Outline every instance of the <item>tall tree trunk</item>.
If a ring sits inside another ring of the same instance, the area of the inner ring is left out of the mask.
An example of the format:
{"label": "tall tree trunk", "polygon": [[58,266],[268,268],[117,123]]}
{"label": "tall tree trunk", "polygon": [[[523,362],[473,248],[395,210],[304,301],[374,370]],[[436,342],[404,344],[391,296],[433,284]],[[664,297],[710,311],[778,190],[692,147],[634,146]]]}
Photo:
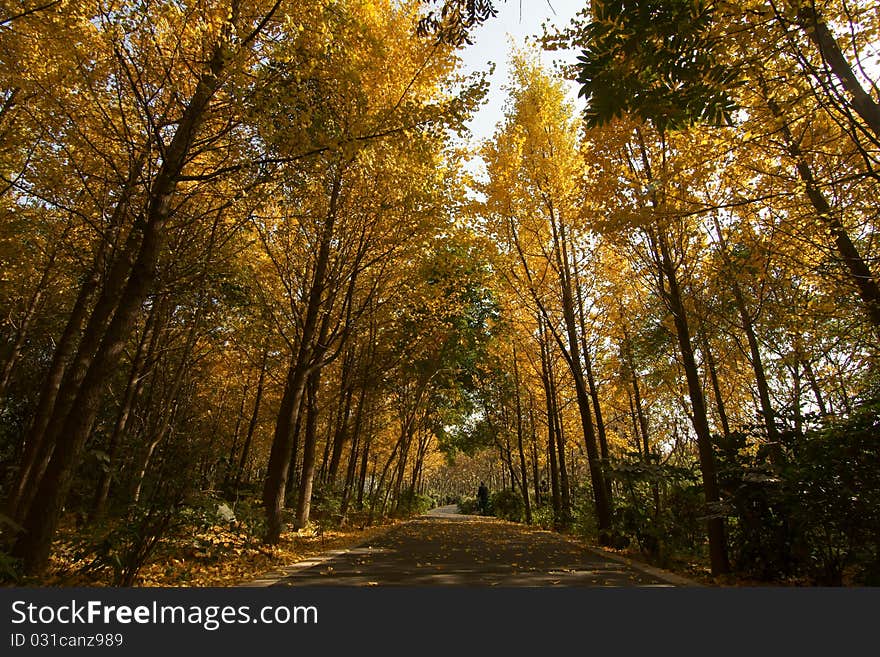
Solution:
{"label": "tall tree trunk", "polygon": [[[569,248],[565,225],[557,215],[552,204],[547,203],[554,243],[554,251],[561,292],[562,311],[567,341],[567,350],[563,349],[563,353],[569,366],[574,382],[589,467],[600,544],[609,544],[611,539],[612,523],[611,499],[607,496],[609,489],[606,485],[592,416],[591,404],[581,359],[572,285],[573,276],[568,254]],[[564,344],[556,337],[562,349]]]}
{"label": "tall tree trunk", "polygon": [[535,490],[535,506],[539,508],[542,504],[540,477],[538,458],[538,444],[535,419],[534,405],[534,401],[531,389],[529,389],[529,417],[531,453],[531,458],[533,473],[533,479]]}
{"label": "tall tree trunk", "polygon": [[[209,103],[217,90],[232,58],[229,41],[234,28],[228,23],[212,54],[207,71],[201,75],[191,98],[163,155],[162,163],[151,188],[139,251],[124,284],[120,284],[112,271],[105,287],[104,305],[100,299],[83,336],[100,336],[93,358],[87,358],[81,344],[79,361],[85,371],[80,385],[69,384],[66,399],[58,398],[62,408],[71,412],[55,416],[47,426],[58,428],[49,435],[56,444],[27,515],[22,522],[23,532],[13,547],[12,555],[22,559],[25,573],[38,573],[45,567],[64,503],[72,482],[75,467],[93,425],[110,373],[117,363],[136,317],[155,280],[157,265],[165,239],[166,223],[170,214],[178,180],[189,155],[191,146],[204,120]],[[100,307],[110,305],[114,310],[105,332],[100,330],[105,324]]]}
{"label": "tall tree trunk", "polygon": [[269,350],[269,344],[266,340],[261,360],[259,377],[255,394],[254,404],[236,472],[233,488],[233,499],[237,500],[244,473],[250,453],[254,435],[259,418],[259,414],[264,387]]}
{"label": "tall tree trunk", "polygon": [[232,481],[236,470],[235,464],[237,460],[237,456],[239,447],[238,443],[241,430],[241,426],[244,420],[246,405],[250,388],[250,382],[246,381],[243,387],[241,398],[237,414],[231,442],[229,455],[226,461],[225,469],[222,484],[223,489],[227,489]]}
{"label": "tall tree trunk", "polygon": [[720,501],[720,490],[718,484],[711,435],[700,378],[691,342],[690,330],[677,276],[665,235],[661,230],[655,240],[660,252],[661,272],[667,284],[661,292],[673,317],[691,404],[691,416],[696,436],[703,483],[703,490],[710,517],[707,522],[711,568],[714,575],[730,572],[723,518],[719,517],[715,508]]}
{"label": "tall tree trunk", "polygon": [[815,5],[798,3],[797,8],[797,22],[805,34],[818,48],[823,59],[840,82],[847,94],[841,94],[841,98],[850,105],[863,120],[876,139],[880,138],[880,106],[862,86],[827,25],[816,12]]}
{"label": "tall tree trunk", "polygon": [[[80,288],[64,330],[58,341],[49,370],[42,385],[38,403],[24,442],[24,448],[19,469],[7,503],[8,514],[13,518],[20,520],[24,518],[51,457],[55,444],[46,434],[71,361],[77,352],[78,339],[88,318],[90,303],[101,282],[101,267],[109,246],[106,241],[102,241],[95,253],[91,270]],[[123,198],[117,205],[116,214],[122,214],[121,209],[125,204]],[[134,243],[130,238],[125,252],[130,251]]]}
{"label": "tall tree trunk", "polygon": [[729,422],[717,372],[716,362],[713,354],[710,348],[708,338],[706,334],[705,328],[701,325],[699,332],[699,337],[702,351],[704,355],[709,374],[720,422],[722,426],[723,435],[728,439],[730,435],[730,429]]}
{"label": "tall tree trunk", "polygon": [[541,351],[542,379],[545,395],[546,412],[548,436],[547,449],[551,479],[551,495],[554,519],[554,524],[558,527],[562,521],[562,508],[560,494],[559,478],[557,462],[557,442],[556,437],[557,421],[555,416],[556,410],[549,373],[549,351],[543,326],[543,320],[539,317],[539,335]]}
{"label": "tall tree trunk", "polygon": [[572,521],[569,479],[566,465],[565,444],[565,437],[561,414],[559,407],[559,395],[556,383],[556,376],[552,361],[548,361],[548,373],[551,392],[551,399],[553,406],[553,418],[555,425],[554,433],[555,437],[556,459],[559,484],[561,507],[561,522],[563,527],[568,527]]}
{"label": "tall tree trunk", "polygon": [[326,479],[333,484],[336,478],[345,443],[348,437],[348,428],[354,391],[356,384],[352,375],[355,358],[355,351],[353,348],[348,350],[343,362],[341,373],[340,398],[339,410],[334,434],[332,442],[332,451]]}
{"label": "tall tree trunk", "polygon": [[132,364],[122,403],[108,443],[107,462],[100,474],[89,522],[94,522],[102,516],[105,510],[116,465],[119,446],[127,430],[129,421],[135,402],[142,392],[147,371],[151,366],[159,341],[161,327],[157,325],[164,310],[160,300],[156,300],[147,319],[142,337],[139,342]]}
{"label": "tall tree trunk", "polygon": [[611,478],[608,474],[608,469],[610,465],[610,456],[608,446],[606,429],[602,413],[597,384],[593,373],[591,356],[588,346],[586,316],[580,281],[577,268],[573,268],[574,280],[577,301],[581,340],[581,345],[587,383],[595,417],[597,433],[602,463],[603,478],[606,488],[609,504],[613,504],[613,495]]}
{"label": "tall tree trunk", "polygon": [[[374,350],[371,350],[371,356],[366,363],[361,365],[362,369],[360,380],[360,387],[352,433],[352,443],[340,507],[340,513],[344,518],[348,510],[357,472],[357,461],[362,439],[363,420],[366,412],[367,390],[369,383],[369,371],[372,367]],[[373,345],[374,333],[371,325],[369,340],[370,345]]]}
{"label": "tall tree trunk", "polygon": [[804,190],[814,209],[819,220],[831,232],[838,254],[849,272],[849,278],[865,305],[867,319],[871,322],[876,333],[880,334],[880,284],[849,235],[815,180],[812,170],[804,157],[799,144],[792,133],[784,113],[775,99],[770,96],[763,78],[759,76],[759,83],[766,103],[772,114],[781,123],[781,131],[787,150],[794,161],[800,178],[804,185]]}
{"label": "tall tree trunk", "polygon": [[[38,309],[49,285],[58,251],[58,243],[56,243],[51,252],[43,269],[39,280],[29,298],[14,335],[9,353],[0,369],[0,411],[4,405],[11,378],[29,331],[30,324]],[[69,229],[65,229],[59,240],[61,243],[66,237]]]}
{"label": "tall tree trunk", "polygon": [[[707,527],[711,568],[714,575],[726,573],[730,570],[724,521],[718,514],[717,507],[721,499],[706,405],[692,343],[690,329],[677,272],[677,267],[672,258],[664,225],[646,229],[657,269],[659,292],[672,317],[691,404],[691,420],[696,434],[699,459],[702,475],[702,486],[708,514]],[[649,183],[654,183],[651,165],[641,132],[637,131],[644,173]],[[655,210],[661,210],[662,204],[659,192],[655,189],[651,194],[651,202]]]}
{"label": "tall tree trunk", "polygon": [[[778,453],[779,436],[776,424],[775,414],[770,397],[769,387],[764,367],[759,344],[754,327],[753,319],[747,305],[743,291],[737,280],[731,276],[730,281],[731,288],[740,319],[740,325],[747,339],[751,362],[759,395],[761,414],[767,433],[768,440],[773,447],[774,451]],[[717,217],[713,215],[713,219],[725,263],[732,269],[733,264],[729,256],[726,240]]]}
{"label": "tall tree trunk", "polygon": [[521,490],[524,502],[525,520],[528,525],[532,523],[531,503],[528,484],[528,476],[524,446],[523,433],[524,435],[523,420],[523,411],[521,397],[520,380],[516,348],[514,343],[513,352],[514,380],[515,388],[515,401],[517,444],[518,449],[521,477]]}
{"label": "tall tree trunk", "polygon": [[803,363],[804,369],[814,395],[821,414],[823,417],[828,415],[828,410],[821,389],[818,384],[815,373],[812,366],[809,361],[805,359]]}
{"label": "tall tree trunk", "polygon": [[[320,331],[319,322],[327,274],[330,264],[330,253],[341,188],[341,173],[337,173],[333,180],[326,220],[324,224],[309,291],[307,305],[297,352],[290,369],[286,384],[286,388],[277,420],[274,438],[271,449],[263,495],[263,502],[267,517],[265,543],[277,543],[280,537],[283,522],[282,518],[293,438],[293,428],[296,422],[306,382],[312,368],[316,367],[326,348],[317,354],[316,338]],[[308,481],[309,501],[312,482]],[[308,505],[298,504],[305,512]],[[305,480],[305,460],[302,480]]]}
{"label": "tall tree trunk", "polygon": [[364,439],[364,445],[361,454],[361,460],[357,488],[357,492],[356,507],[359,511],[364,509],[364,497],[368,471],[371,442],[372,440],[372,429],[369,429]]}
{"label": "tall tree trunk", "polygon": [[306,388],[306,419],[303,446],[303,463],[294,526],[296,530],[304,529],[308,525],[310,514],[312,493],[316,462],[318,399],[318,393],[321,375],[321,369],[316,369],[309,376]]}

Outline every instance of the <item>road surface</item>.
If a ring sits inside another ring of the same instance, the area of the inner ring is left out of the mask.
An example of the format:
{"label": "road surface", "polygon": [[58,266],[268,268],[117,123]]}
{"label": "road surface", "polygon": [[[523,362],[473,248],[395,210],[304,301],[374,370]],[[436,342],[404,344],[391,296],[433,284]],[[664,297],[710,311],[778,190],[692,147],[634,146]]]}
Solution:
{"label": "road surface", "polygon": [[636,564],[599,551],[592,550],[556,533],[479,516],[459,515],[455,506],[446,506],[396,526],[365,544],[298,563],[250,584],[260,586],[440,586],[616,587],[689,585],[693,583],[666,572]]}

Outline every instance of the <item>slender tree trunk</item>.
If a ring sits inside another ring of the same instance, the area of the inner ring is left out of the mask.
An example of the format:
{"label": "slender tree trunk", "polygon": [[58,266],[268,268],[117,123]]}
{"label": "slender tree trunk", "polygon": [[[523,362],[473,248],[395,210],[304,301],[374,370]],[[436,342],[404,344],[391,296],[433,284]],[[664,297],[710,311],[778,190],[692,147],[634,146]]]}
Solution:
{"label": "slender tree trunk", "polygon": [[[323,229],[312,278],[299,346],[288,377],[285,392],[276,424],[275,434],[270,454],[263,494],[263,502],[267,517],[265,543],[277,543],[280,537],[283,522],[282,518],[293,438],[293,431],[310,368],[315,367],[320,356],[316,355],[315,339],[319,333],[319,322],[325,284],[330,262],[330,253],[341,188],[341,181],[339,173],[333,180],[327,217]],[[308,504],[304,502],[298,504],[297,523],[301,520],[299,511],[307,512],[311,497]],[[302,482],[304,482],[306,471],[304,459]],[[312,481],[307,484],[310,497]],[[301,526],[307,523],[307,517]]]}
{"label": "slender tree trunk", "polygon": [[[718,514],[717,507],[721,499],[716,470],[711,434],[705,401],[691,339],[690,328],[678,278],[676,265],[673,261],[664,227],[658,224],[654,229],[646,229],[659,275],[659,293],[672,316],[691,405],[691,419],[696,434],[699,459],[702,475],[703,490],[708,514],[707,529],[712,574],[728,573],[730,569],[727,551],[727,542],[723,517]],[[641,133],[637,132],[645,176],[649,182],[654,183],[649,157]],[[651,194],[651,203],[656,211],[663,205],[655,189]]]}
{"label": "slender tree trunk", "polygon": [[306,420],[303,445],[303,462],[299,493],[294,524],[294,529],[299,530],[305,528],[309,521],[311,500],[316,463],[315,462],[317,435],[318,393],[320,384],[321,370],[317,369],[309,375],[306,390]]}
{"label": "slender tree trunk", "polygon": [[521,489],[524,503],[525,519],[527,524],[532,524],[531,502],[529,493],[528,478],[523,436],[524,431],[523,424],[523,411],[521,398],[520,381],[518,364],[515,343],[513,349],[514,382],[515,386],[515,401],[517,444],[518,449],[521,477]]}
{"label": "slender tree trunk", "polygon": [[710,348],[708,338],[704,330],[701,326],[700,335],[701,348],[704,354],[709,374],[720,422],[722,426],[723,435],[728,439],[730,435],[730,428],[726,408],[720,387],[715,358]]}
{"label": "slender tree trunk", "polygon": [[120,443],[127,430],[129,421],[135,402],[141,394],[146,376],[146,371],[151,364],[158,345],[161,328],[157,326],[160,315],[165,312],[160,301],[156,300],[147,319],[142,337],[138,344],[121,406],[108,443],[108,457],[105,469],[101,470],[89,522],[94,522],[104,514],[110,491]]}
{"label": "slender tree trunk", "polygon": [[254,404],[236,472],[233,489],[233,499],[237,499],[240,488],[252,445],[254,435],[259,418],[259,413],[263,394],[269,349],[268,340],[264,347],[260,368],[260,372],[255,395]]}
{"label": "slender tree trunk", "polygon": [[559,394],[556,385],[556,379],[552,361],[548,361],[548,372],[553,408],[553,419],[555,424],[556,458],[559,484],[561,507],[561,521],[563,527],[568,527],[572,519],[569,480],[566,464],[565,447],[565,437],[558,400]]}
{"label": "slender tree trunk", "polygon": [[802,382],[799,368],[796,361],[791,367],[793,382],[794,399],[792,404],[794,415],[795,433],[799,436],[803,436],[803,418],[801,405],[802,389]]}
{"label": "slender tree trunk", "polygon": [[7,503],[7,510],[10,517],[20,520],[25,516],[54,449],[54,442],[47,439],[46,432],[71,359],[75,354],[77,347],[77,339],[87,318],[91,299],[99,285],[101,263],[109,246],[103,241],[94,256],[91,272],[81,286],[64,330],[58,341],[49,370],[42,385],[38,404],[24,442],[24,448],[19,469]]}
{"label": "slender tree trunk", "polygon": [[548,437],[547,449],[551,479],[551,492],[554,520],[554,524],[558,527],[562,521],[562,511],[557,460],[557,446],[556,433],[557,423],[555,415],[556,411],[549,374],[549,362],[548,347],[542,325],[543,320],[539,319],[539,326],[541,353],[542,375],[542,381],[545,392],[546,410]]}
{"label": "slender tree trunk", "polygon": [[880,332],[880,284],[861,254],[818,185],[797,141],[793,135],[780,106],[768,93],[763,78],[758,78],[767,105],[774,117],[780,121],[782,135],[789,153],[795,162],[799,177],[803,183],[805,192],[813,207],[819,220],[830,231],[839,255],[849,273],[849,278],[865,305],[866,315],[876,332]]}
{"label": "slender tree trunk", "polygon": [[672,315],[674,323],[691,403],[691,416],[697,438],[697,443],[703,482],[703,490],[710,516],[707,522],[711,565],[713,575],[729,572],[725,531],[723,518],[719,517],[714,507],[720,502],[720,491],[717,480],[710,428],[708,422],[705,403],[698,370],[692,347],[688,322],[674,265],[670,254],[665,235],[661,232],[656,240],[660,251],[662,270],[666,283],[666,289],[661,291]]}
{"label": "slender tree trunk", "polygon": [[357,492],[356,507],[359,511],[363,509],[364,505],[363,501],[364,497],[368,470],[370,451],[372,437],[371,430],[367,432],[364,441],[364,446],[361,453],[360,473],[358,479]]}
{"label": "slender tree trunk", "polygon": [[248,380],[243,387],[242,394],[238,411],[236,415],[236,422],[234,427],[229,456],[226,462],[224,475],[222,485],[226,490],[233,479],[236,469],[235,464],[237,460],[238,451],[239,447],[238,443],[241,431],[241,426],[244,420],[246,404],[250,387]]}
{"label": "slender tree trunk", "polygon": [[163,155],[162,163],[151,188],[139,251],[125,283],[119,284],[111,271],[104,299],[113,309],[106,331],[98,331],[105,323],[101,312],[94,312],[84,336],[101,336],[93,358],[87,358],[81,346],[79,360],[85,371],[81,385],[68,385],[70,404],[60,397],[61,409],[71,409],[47,425],[58,428],[48,436],[57,441],[30,508],[22,524],[24,530],[12,550],[12,555],[22,559],[25,573],[41,572],[47,563],[52,542],[73,477],[75,467],[95,420],[110,371],[116,366],[135,319],[156,278],[156,267],[165,242],[166,223],[170,214],[178,180],[189,155],[191,146],[204,120],[208,106],[232,58],[228,40],[233,27],[228,24],[211,57],[208,69],[200,78],[192,96]]}
{"label": "slender tree trunk", "polygon": [[[190,364],[190,358],[195,347],[206,301],[206,294],[203,289],[200,294],[195,314],[187,334],[187,338],[172,380],[170,388],[162,407],[177,409],[179,405],[179,398]],[[159,426],[149,444],[142,464],[138,471],[135,479],[136,483],[133,496],[133,502],[138,504],[143,481],[155,449],[159,444],[169,433],[175,413],[169,412],[162,412],[158,421]],[[222,408],[217,418],[222,415]],[[226,389],[224,385],[224,398]]]}
{"label": "slender tree trunk", "polygon": [[843,97],[863,120],[876,139],[880,137],[880,106],[862,86],[837,43],[829,28],[816,12],[814,4],[797,4],[797,21],[802,30],[818,48],[823,59],[840,82],[846,92]]}
{"label": "slender tree trunk", "polygon": [[538,458],[538,441],[536,431],[533,393],[529,389],[529,415],[531,454],[535,495],[535,506],[540,507],[543,503],[540,487],[540,478]]}
{"label": "slender tree trunk", "polygon": [[[743,291],[737,280],[732,276],[730,282],[735,302],[740,318],[740,325],[747,339],[750,355],[750,359],[755,376],[761,410],[761,414],[767,433],[768,440],[774,447],[774,451],[778,451],[779,436],[776,424],[775,414],[770,397],[769,387],[753,320],[748,308]],[[729,256],[726,240],[717,217],[712,216],[721,247],[722,256],[730,268],[733,266]],[[725,435],[730,434],[726,430]]]}
{"label": "slender tree trunk", "polygon": [[[357,460],[362,440],[361,434],[363,426],[363,420],[366,410],[367,392],[369,377],[368,371],[371,367],[373,361],[371,357],[364,368],[360,380],[360,389],[355,414],[354,425],[352,431],[352,442],[340,508],[340,513],[344,519],[348,509],[357,471]],[[373,333],[371,329],[370,336],[370,343],[372,344]]]}
{"label": "slender tree trunk", "polygon": [[636,413],[633,397],[632,390],[627,387],[627,396],[633,432],[633,441],[641,459],[647,461],[647,456],[641,442],[641,434],[639,430],[638,419]]}
{"label": "slender tree trunk", "polygon": [[300,399],[300,406],[296,412],[296,420],[292,432],[292,444],[290,454],[290,464],[288,469],[287,480],[285,488],[285,507],[296,506],[301,480],[302,469],[300,455],[300,446],[303,435],[303,419],[306,413],[305,404],[306,395],[304,393]]}
{"label": "slender tree trunk", "polygon": [[[11,380],[11,376],[20,355],[29,331],[30,324],[38,309],[49,285],[57,255],[58,247],[56,243],[42,271],[39,281],[29,298],[14,335],[11,349],[0,370],[0,410],[2,410]],[[62,241],[66,238],[68,231],[66,229],[59,240]]]}
{"label": "slender tree trunk", "polygon": [[828,410],[821,389],[818,384],[815,373],[812,366],[808,360],[804,360],[803,364],[805,372],[807,375],[810,386],[814,394],[819,409],[822,416],[828,416]]}
{"label": "slender tree trunk", "polygon": [[355,350],[350,348],[344,359],[341,373],[340,402],[336,426],[332,442],[332,453],[327,474],[327,478],[331,483],[335,482],[345,443],[348,437],[348,428],[355,385],[352,375],[355,357]]}
{"label": "slender tree trunk", "polygon": [[568,345],[566,357],[574,382],[578,407],[580,414],[591,479],[591,484],[596,512],[599,538],[600,544],[608,544],[611,539],[612,511],[611,500],[608,496],[609,489],[606,485],[592,417],[592,409],[582,366],[572,288],[572,270],[568,255],[569,247],[565,225],[557,216],[552,204],[548,204],[548,208],[555,247],[554,251],[562,296],[562,311]]}
{"label": "slender tree trunk", "polygon": [[576,266],[573,271],[578,309],[578,315],[580,326],[582,352],[587,383],[595,417],[597,433],[602,463],[603,477],[606,488],[606,492],[609,504],[613,503],[613,493],[608,468],[610,464],[610,456],[608,446],[606,429],[602,413],[598,390],[593,372],[591,358],[587,340],[587,329],[585,309],[578,271]]}

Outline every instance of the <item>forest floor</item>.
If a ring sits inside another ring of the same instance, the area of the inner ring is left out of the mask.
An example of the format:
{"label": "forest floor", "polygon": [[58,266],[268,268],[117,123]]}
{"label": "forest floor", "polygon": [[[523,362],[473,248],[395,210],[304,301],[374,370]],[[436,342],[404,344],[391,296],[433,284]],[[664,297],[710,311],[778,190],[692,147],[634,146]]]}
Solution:
{"label": "forest floor", "polygon": [[695,581],[608,552],[593,549],[572,538],[549,531],[487,517],[458,515],[455,506],[447,506],[383,531],[356,544],[275,570],[247,584],[254,586],[383,586],[394,585],[417,586],[531,586],[535,587],[636,586],[695,586]]}

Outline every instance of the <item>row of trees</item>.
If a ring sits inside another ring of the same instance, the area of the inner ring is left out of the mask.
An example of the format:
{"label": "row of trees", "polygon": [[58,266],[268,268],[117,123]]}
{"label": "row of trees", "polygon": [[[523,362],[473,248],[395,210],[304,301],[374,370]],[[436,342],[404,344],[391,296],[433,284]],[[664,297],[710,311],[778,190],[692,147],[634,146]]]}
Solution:
{"label": "row of trees", "polygon": [[226,2],[35,3],[0,15],[0,252],[4,265],[0,287],[0,448],[4,568],[12,572],[44,572],[59,536],[83,539],[83,555],[117,565],[117,583],[131,584],[157,544],[197,510],[255,518],[252,530],[269,544],[312,521],[370,520],[419,507],[421,494],[464,495],[483,477],[517,493],[503,496],[505,514],[566,529],[576,523],[608,546],[634,542],[653,557],[698,556],[720,575],[732,569],[763,577],[806,576],[834,584],[852,569],[865,581],[877,576],[880,493],[877,440],[877,101],[867,60],[878,35],[877,13],[867,4],[596,2],[567,33],[545,36],[545,46],[582,48],[583,57],[561,73],[580,83],[587,99],[586,122],[566,100],[564,81],[518,53],[504,122],[482,151],[487,176],[471,183],[451,142],[486,89],[482,78],[460,79],[454,47],[494,11],[491,2],[230,0]]}
{"label": "row of trees", "polygon": [[[869,580],[878,573],[876,456],[877,339],[880,334],[876,245],[878,137],[872,118],[878,106],[867,63],[878,34],[876,6],[662,2],[595,2],[565,34],[545,35],[544,46],[582,48],[581,59],[561,73],[578,81],[587,100],[586,121],[567,103],[564,81],[542,70],[530,53],[515,54],[512,90],[505,119],[483,153],[488,168],[474,216],[491,256],[510,333],[493,408],[506,419],[502,453],[529,518],[529,497],[540,493],[539,460],[549,471],[551,502],[557,524],[571,523],[573,492],[588,484],[580,499],[603,544],[633,541],[655,557],[660,549],[705,552],[714,574],[737,570],[762,577],[807,576],[838,583],[851,565]],[[579,443],[588,478],[572,482],[565,438]]]}
{"label": "row of trees", "polygon": [[485,272],[470,263],[468,238],[454,227],[461,185],[446,138],[459,129],[484,90],[480,78],[460,79],[453,47],[417,36],[420,2],[237,0],[193,3],[163,0],[155,2],[59,2],[5,11],[0,20],[2,71],[0,242],[3,258],[0,405],[4,545],[13,571],[44,572],[60,530],[86,536],[129,564],[117,581],[130,584],[154,545],[173,528],[182,509],[243,501],[263,506],[260,534],[266,542],[278,542],[290,518],[296,530],[309,524],[313,497],[341,519],[355,509],[379,518],[419,491],[439,416],[462,406],[455,391],[467,382],[469,364],[485,335],[490,311],[480,290]]}

